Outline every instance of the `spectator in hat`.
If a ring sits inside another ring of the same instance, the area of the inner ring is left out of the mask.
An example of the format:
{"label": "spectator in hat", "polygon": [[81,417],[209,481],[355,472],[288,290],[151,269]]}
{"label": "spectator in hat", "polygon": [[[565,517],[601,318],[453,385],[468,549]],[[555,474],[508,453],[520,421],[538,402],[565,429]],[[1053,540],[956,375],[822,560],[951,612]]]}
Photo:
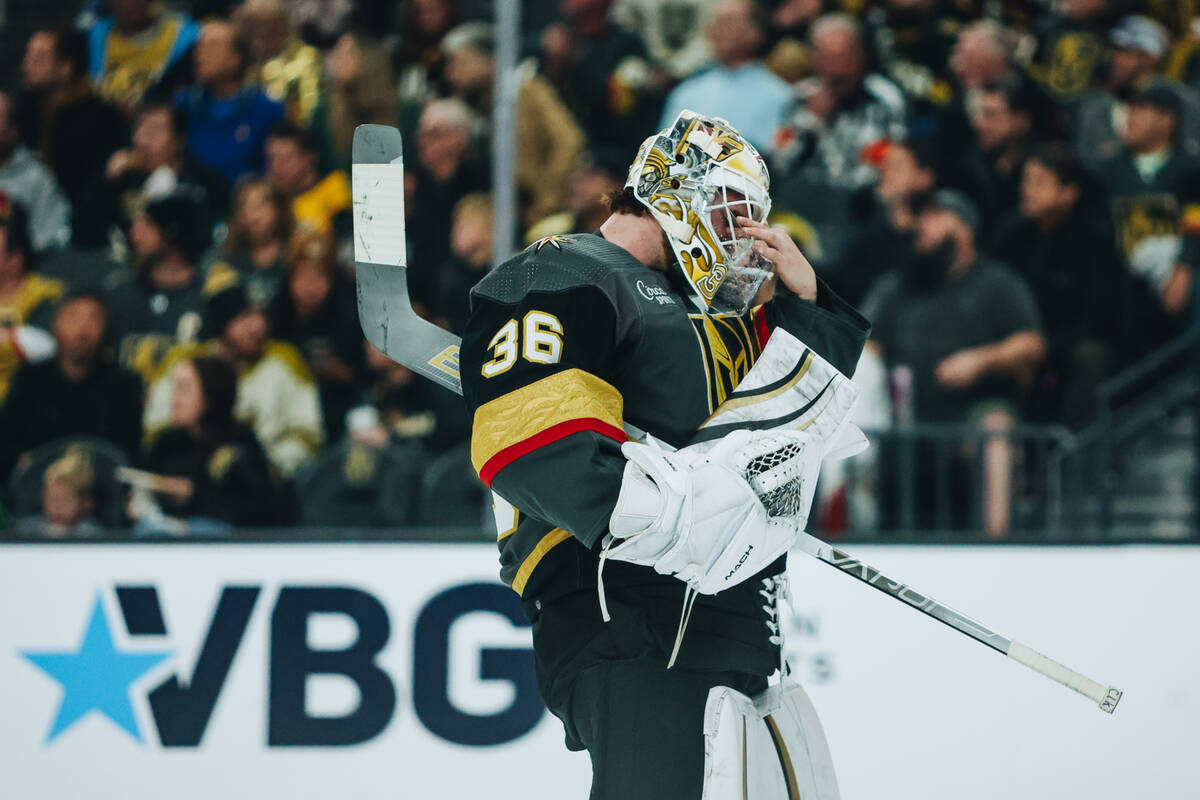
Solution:
{"label": "spectator in hat", "polygon": [[301,354],[293,345],[272,339],[269,319],[264,309],[251,303],[243,285],[233,284],[217,291],[209,297],[205,307],[205,327],[209,338],[202,341],[179,345],[168,352],[150,384],[143,421],[144,437],[151,442],[169,425],[173,399],[173,370],[181,362],[201,356],[216,356],[231,362],[237,369],[236,417],[251,426],[267,453],[269,461],[281,476],[290,479],[317,454],[325,438],[317,385]]}
{"label": "spectator in hat", "polygon": [[232,211],[225,240],[208,258],[208,279],[221,283],[243,282],[251,300],[255,305],[268,306],[276,296],[284,281],[284,260],[295,226],[291,200],[268,179],[250,179],[241,181],[235,189]]}
{"label": "spectator in hat", "polygon": [[55,301],[63,294],[64,288],[61,282],[41,276],[31,271],[34,255],[27,215],[24,208],[0,191],[0,402],[7,395],[13,377],[22,364],[47,357],[53,353],[53,341],[46,331],[49,327]]}
{"label": "spectator in hat", "polygon": [[[1108,34],[1113,49],[1105,84],[1089,92],[1079,103],[1074,126],[1076,151],[1093,163],[1120,148],[1119,131],[1124,127],[1128,111],[1127,102],[1137,94],[1162,79],[1159,75],[1169,52],[1169,37],[1165,27],[1147,16],[1131,15],[1123,18]],[[1200,152],[1200,93],[1181,83],[1171,81],[1167,83],[1180,99],[1181,115],[1179,135],[1181,145],[1194,152]]]}
{"label": "spectator in hat", "polygon": [[1018,208],[1000,221],[989,252],[1023,278],[1033,293],[1045,326],[1048,354],[1025,404],[1027,415],[1037,421],[1064,423],[1073,428],[1081,428],[1095,416],[1097,400],[1096,388],[1115,360],[1116,346],[1124,336],[1120,310],[1129,280],[1119,259],[1103,193],[1081,159],[1063,145],[1054,144],[1036,148],[1024,163]]}
{"label": "spectator in hat", "polygon": [[196,85],[177,94],[174,102],[186,112],[188,133],[187,148],[200,162],[221,173],[231,185],[244,175],[262,173],[264,161],[264,144],[268,133],[284,116],[284,106],[267,96],[257,85],[246,85],[245,74],[251,58],[250,42],[231,23],[219,20],[205,24],[194,48],[194,65]]}
{"label": "spectator in hat", "polygon": [[1200,262],[1200,158],[1178,140],[1182,101],[1169,84],[1157,82],[1130,99],[1119,150],[1100,161],[1096,170],[1108,193],[1118,246],[1131,270],[1158,302],[1126,311],[1138,319],[1135,329],[1146,337],[1140,344],[1148,348],[1172,335],[1184,321],[1191,303],[1192,272]]}
{"label": "spectator in hat", "polygon": [[349,178],[344,170],[334,170],[323,176],[318,167],[318,150],[316,144],[307,132],[289,122],[284,122],[272,129],[266,140],[267,179],[291,200],[293,218],[298,227],[325,234],[337,229],[348,233],[350,226],[349,217],[351,201],[351,190]]}
{"label": "spectator in hat", "polygon": [[15,97],[10,91],[0,89],[0,190],[26,210],[28,233],[33,252],[41,253],[51,248],[64,246],[71,240],[70,205],[50,170],[22,142],[17,123]]}
{"label": "spectator in hat", "polygon": [[866,220],[858,226],[838,262],[832,266],[826,278],[841,296],[853,305],[859,303],[868,289],[877,279],[895,266],[898,255],[908,252],[911,248],[917,213],[927,197],[937,186],[936,155],[932,144],[924,140],[911,140],[904,142],[881,141],[864,150],[864,159],[877,169],[878,178],[873,188],[874,206]]}
{"label": "spectator in hat", "polygon": [[[153,496],[161,514],[184,520],[184,534],[201,528],[211,533],[227,526],[268,525],[276,521],[278,491],[264,450],[252,428],[240,421],[235,411],[240,391],[235,365],[228,360],[217,356],[198,356],[180,361],[169,374],[171,394],[167,427],[155,439],[143,457],[141,467],[163,478]],[[141,525],[155,527],[154,506],[147,515],[144,505],[130,504],[144,520]]]}
{"label": "spectator in hat", "polygon": [[765,151],[770,145],[776,130],[784,121],[792,100],[792,88],[768,69],[760,58],[768,23],[764,9],[752,0],[723,0],[709,12],[705,34],[713,60],[710,68],[682,81],[667,97],[659,124],[660,128],[670,125],[683,109],[696,109],[707,115],[725,118],[756,147]]}
{"label": "spectator in hat", "polygon": [[93,290],[78,290],[58,302],[51,328],[56,346],[54,357],[22,366],[14,377],[11,390],[0,409],[0,481],[4,480],[22,456],[53,440],[64,436],[83,435],[108,439],[132,457],[138,452],[141,432],[142,382],[137,375],[116,365],[104,348],[108,319],[108,309],[103,295]]}
{"label": "spectator in hat", "polygon": [[89,72],[102,97],[127,111],[137,106],[147,91],[157,85],[164,77],[192,49],[200,27],[184,13],[171,10],[151,0],[115,0],[111,4],[112,16],[99,19],[88,31]]}
{"label": "spectator in hat", "polygon": [[199,335],[204,307],[203,277],[197,263],[208,244],[208,226],[201,218],[200,204],[188,191],[181,191],[148,202],[134,218],[129,231],[133,272],[117,276],[109,286],[108,299],[111,311],[111,338],[117,349],[119,363],[137,372],[148,382],[168,349],[178,343],[192,341]]}
{"label": "spectator in hat", "polygon": [[184,149],[187,135],[186,113],[166,100],[149,100],[140,105],[136,113],[131,146],[117,150],[108,158],[101,174],[96,175],[84,192],[80,205],[88,211],[75,217],[74,245],[85,247],[107,246],[116,230],[127,232],[134,217],[147,201],[169,195],[183,188],[199,201],[204,220],[215,225],[224,220],[228,210],[229,185],[221,174],[201,163]]}
{"label": "spectator in hat", "polygon": [[[999,434],[1012,428],[1023,388],[1028,386],[1047,349],[1035,300],[1026,283],[1005,266],[979,255],[976,240],[981,215],[968,197],[952,190],[940,190],[917,216],[913,251],[900,268],[878,279],[861,308],[873,325],[871,345],[890,368],[910,370],[912,374],[911,409],[894,409],[899,417],[910,416],[920,422],[972,422]],[[1009,528],[1011,487],[1011,449],[1006,439],[998,436],[987,443],[983,454],[985,495],[983,525],[990,536],[1002,536]],[[933,460],[926,458],[920,462],[919,492],[933,492]]]}
{"label": "spectator in hat", "polygon": [[[527,226],[565,206],[565,180],[583,147],[583,132],[555,90],[543,76],[531,75],[521,80],[516,99],[516,154],[515,177],[521,196],[521,221]],[[494,99],[492,95],[495,75],[494,36],[491,26],[484,23],[467,23],[450,32],[442,43],[447,56],[444,74],[449,86],[482,117],[490,119]]]}
{"label": "spectator in hat", "polygon": [[128,136],[128,126],[118,110],[93,92],[87,73],[87,34],[69,29],[48,29],[34,32],[27,41],[22,67],[22,131],[26,143],[54,173],[56,180],[75,209],[82,210],[80,199],[86,186],[101,173],[110,155],[122,145]]}

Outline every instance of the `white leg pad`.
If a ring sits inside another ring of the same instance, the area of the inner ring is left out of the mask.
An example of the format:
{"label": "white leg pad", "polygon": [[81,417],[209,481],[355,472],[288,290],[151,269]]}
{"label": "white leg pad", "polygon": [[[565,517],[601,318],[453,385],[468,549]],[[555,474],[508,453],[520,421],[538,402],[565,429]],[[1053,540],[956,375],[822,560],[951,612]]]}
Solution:
{"label": "white leg pad", "polygon": [[704,727],[705,743],[705,772],[702,800],[836,800],[840,798],[832,761],[822,728],[809,698],[797,683],[786,681],[771,687],[754,699],[728,687],[718,686],[711,689],[706,703]]}

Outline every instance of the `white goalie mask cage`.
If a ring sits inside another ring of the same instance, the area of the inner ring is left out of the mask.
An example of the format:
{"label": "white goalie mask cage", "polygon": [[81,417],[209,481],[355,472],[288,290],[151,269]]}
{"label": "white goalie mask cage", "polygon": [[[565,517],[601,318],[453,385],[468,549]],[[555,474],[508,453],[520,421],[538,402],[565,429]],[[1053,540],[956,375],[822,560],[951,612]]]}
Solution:
{"label": "white goalie mask cage", "polygon": [[644,141],[630,170],[626,184],[662,227],[683,275],[691,287],[695,304],[704,313],[745,315],[766,278],[771,274],[770,264],[752,252],[753,238],[738,235],[737,217],[742,215],[763,223],[770,211],[769,175],[760,153],[725,120],[703,116],[685,109],[672,125]]}

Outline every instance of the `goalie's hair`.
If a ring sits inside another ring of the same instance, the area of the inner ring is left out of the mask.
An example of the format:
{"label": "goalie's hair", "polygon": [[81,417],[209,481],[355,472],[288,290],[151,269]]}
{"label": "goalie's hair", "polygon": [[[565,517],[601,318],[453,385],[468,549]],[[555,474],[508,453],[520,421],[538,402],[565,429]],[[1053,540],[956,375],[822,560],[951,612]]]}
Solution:
{"label": "goalie's hair", "polygon": [[633,187],[624,187],[606,194],[601,198],[609,211],[614,214],[627,214],[639,217],[645,217],[650,215],[650,210],[638,200]]}

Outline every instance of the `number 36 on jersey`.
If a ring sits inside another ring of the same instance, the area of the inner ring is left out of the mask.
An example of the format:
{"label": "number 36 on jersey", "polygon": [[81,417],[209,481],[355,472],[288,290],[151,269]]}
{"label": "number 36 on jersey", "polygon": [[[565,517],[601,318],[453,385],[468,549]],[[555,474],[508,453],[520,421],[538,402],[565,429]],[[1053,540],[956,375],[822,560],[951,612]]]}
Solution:
{"label": "number 36 on jersey", "polygon": [[489,342],[488,347],[494,357],[482,365],[481,372],[485,378],[492,378],[509,370],[520,356],[531,363],[552,364],[560,362],[563,343],[563,325],[557,317],[546,312],[531,309],[520,321],[511,318],[498,330]]}

